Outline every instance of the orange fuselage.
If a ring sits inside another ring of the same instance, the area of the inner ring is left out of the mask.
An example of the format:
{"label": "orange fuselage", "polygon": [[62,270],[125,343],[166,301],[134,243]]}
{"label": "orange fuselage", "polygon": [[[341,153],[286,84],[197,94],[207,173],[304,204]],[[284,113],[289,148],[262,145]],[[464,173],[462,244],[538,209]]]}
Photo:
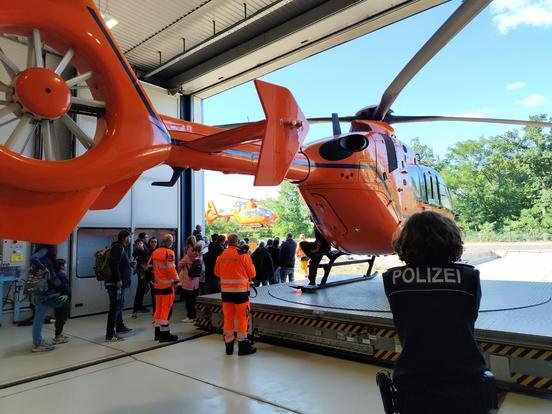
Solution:
{"label": "orange fuselage", "polygon": [[[392,241],[393,235],[400,223],[414,213],[428,209],[440,211],[452,218],[452,211],[441,207],[438,203],[419,199],[413,182],[412,168],[424,168],[418,165],[414,152],[395,137],[393,129],[385,123],[372,121],[355,121],[352,126],[352,132],[341,136],[353,135],[366,137],[367,145],[362,151],[338,153],[330,147],[325,152],[322,148],[329,143],[336,142],[339,138],[326,139],[302,146],[285,177],[297,185],[318,227],[324,236],[334,247],[351,254],[393,254]],[[260,144],[244,144],[231,149],[212,153],[199,153],[178,145],[172,147],[169,165],[199,169],[206,169],[231,173],[255,175]],[[187,126],[188,134],[179,133],[178,137],[184,141],[197,139],[216,132],[203,125],[174,120]],[[396,168],[391,170],[389,160],[391,156],[389,146],[393,147],[396,159]],[[172,136],[171,123],[162,116]],[[429,174],[431,169],[425,169]]]}

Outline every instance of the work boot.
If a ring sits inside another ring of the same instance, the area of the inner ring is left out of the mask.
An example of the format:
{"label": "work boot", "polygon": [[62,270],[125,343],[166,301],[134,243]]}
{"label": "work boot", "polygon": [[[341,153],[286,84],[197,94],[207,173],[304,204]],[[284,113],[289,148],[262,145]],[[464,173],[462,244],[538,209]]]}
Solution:
{"label": "work boot", "polygon": [[230,341],[232,342],[225,342],[226,351],[226,355],[232,355],[234,351],[234,344],[235,340]]}
{"label": "work boot", "polygon": [[160,338],[160,327],[155,327],[154,330],[155,328],[154,340],[158,341]]}
{"label": "work boot", "polygon": [[238,355],[247,355],[252,354],[256,352],[256,348],[251,341],[247,340],[242,340],[244,341],[238,341]]}
{"label": "work boot", "polygon": [[178,336],[170,333],[170,330],[166,329],[168,330],[162,330],[160,331],[159,340],[160,343],[171,342],[177,341],[178,340]]}

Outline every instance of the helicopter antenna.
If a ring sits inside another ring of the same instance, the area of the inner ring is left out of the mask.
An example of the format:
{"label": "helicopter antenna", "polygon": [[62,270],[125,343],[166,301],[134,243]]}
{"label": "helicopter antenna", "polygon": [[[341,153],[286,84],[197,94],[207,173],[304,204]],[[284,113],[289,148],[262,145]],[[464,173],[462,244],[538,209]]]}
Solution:
{"label": "helicopter antenna", "polygon": [[340,135],[342,134],[341,129],[339,117],[337,113],[332,113],[332,119],[333,135],[336,136]]}
{"label": "helicopter antenna", "polygon": [[375,110],[373,119],[378,120],[383,120],[385,116],[401,91],[406,85],[421,69],[428,62],[460,31],[492,1],[490,0],[465,0],[462,4],[445,22],[423,46],[395,78],[384,93],[379,104]]}

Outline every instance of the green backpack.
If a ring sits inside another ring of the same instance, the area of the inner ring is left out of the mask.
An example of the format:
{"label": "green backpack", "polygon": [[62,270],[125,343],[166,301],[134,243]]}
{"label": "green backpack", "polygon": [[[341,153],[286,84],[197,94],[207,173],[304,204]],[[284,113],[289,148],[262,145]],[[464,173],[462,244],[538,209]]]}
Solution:
{"label": "green backpack", "polygon": [[95,253],[95,264],[94,269],[97,281],[107,281],[111,279],[112,273],[109,263],[111,248],[107,248],[100,250]]}

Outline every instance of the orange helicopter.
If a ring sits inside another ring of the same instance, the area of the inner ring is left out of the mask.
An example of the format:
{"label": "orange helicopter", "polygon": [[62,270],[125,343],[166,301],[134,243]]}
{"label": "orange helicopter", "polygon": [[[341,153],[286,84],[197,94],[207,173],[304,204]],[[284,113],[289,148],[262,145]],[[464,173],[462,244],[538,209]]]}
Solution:
{"label": "orange helicopter", "polygon": [[218,219],[224,219],[228,223],[232,218],[238,224],[242,226],[255,227],[262,227],[269,226],[279,217],[271,210],[258,204],[255,199],[250,199],[228,195],[230,197],[246,201],[239,201],[231,214],[225,214],[219,213],[213,201],[208,201],[208,206],[205,215],[208,224],[212,224]]}
{"label": "orange helicopter", "polygon": [[[89,209],[110,209],[117,205],[143,171],[159,164],[169,164],[175,171],[169,185],[175,183],[184,167],[254,175],[254,185],[278,185],[284,178],[296,184],[309,207],[314,221],[322,236],[341,252],[374,255],[392,253],[392,235],[403,220],[415,212],[430,208],[452,217],[453,212],[448,189],[437,171],[420,165],[413,151],[395,137],[391,123],[429,121],[473,121],[551,127],[552,123],[517,120],[424,116],[412,117],[392,115],[390,107],[406,84],[439,50],[491,1],[466,0],[429,40],[391,83],[376,106],[362,109],[355,116],[306,119],[290,92],[285,88],[257,80],[255,84],[267,119],[247,124],[213,127],[158,115],[102,19],[92,0],[28,0],[24,2],[1,2],[0,32],[28,39],[29,57],[26,68],[20,68],[1,50],[0,60],[11,80],[0,84],[0,91],[6,96],[0,107],[0,121],[15,126],[8,138],[0,137],[0,233],[1,237],[47,243],[62,243]],[[53,125],[62,122],[87,150],[84,154],[72,159],[63,159]],[[333,122],[334,136],[303,146],[309,122]],[[70,116],[71,112],[97,118],[95,136],[88,135]],[[46,69],[41,55],[45,44],[63,57],[56,70]],[[40,129],[42,151],[34,158],[23,154],[36,127]],[[94,98],[86,99],[73,96],[71,91],[85,82]],[[61,73],[71,63],[80,74],[68,80],[62,78]],[[351,131],[343,134],[339,128],[339,120],[351,122]]]}

